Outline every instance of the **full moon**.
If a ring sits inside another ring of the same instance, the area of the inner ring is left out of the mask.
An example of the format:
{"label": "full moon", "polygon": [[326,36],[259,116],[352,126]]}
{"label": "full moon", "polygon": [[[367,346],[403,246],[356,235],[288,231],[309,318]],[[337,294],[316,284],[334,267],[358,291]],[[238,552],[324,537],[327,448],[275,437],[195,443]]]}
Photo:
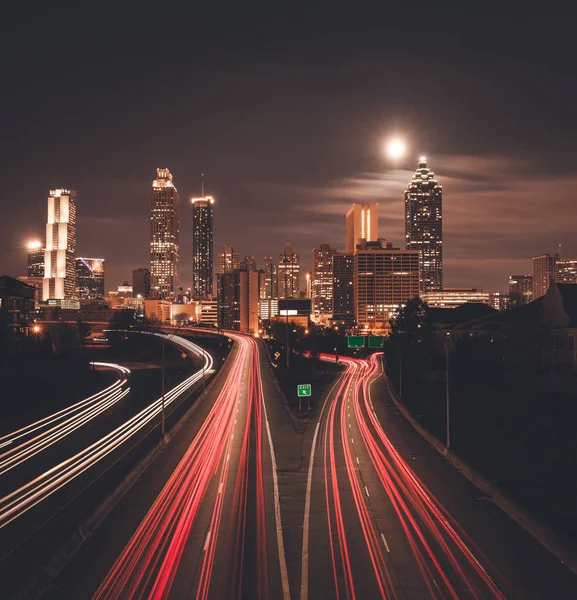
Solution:
{"label": "full moon", "polygon": [[398,159],[404,156],[406,151],[406,144],[402,139],[396,138],[389,141],[387,145],[387,153],[389,157],[394,159]]}

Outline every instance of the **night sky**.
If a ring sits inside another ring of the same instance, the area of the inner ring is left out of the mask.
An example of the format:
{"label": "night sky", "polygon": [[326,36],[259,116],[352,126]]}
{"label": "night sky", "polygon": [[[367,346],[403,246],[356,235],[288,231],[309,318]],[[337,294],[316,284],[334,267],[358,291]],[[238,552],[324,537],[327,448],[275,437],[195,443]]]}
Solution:
{"label": "night sky", "polygon": [[[77,191],[77,255],[107,258],[107,290],[131,278],[131,269],[149,266],[149,189],[157,167],[169,167],[181,197],[181,284],[188,288],[191,281],[191,209],[187,199],[200,193],[201,172],[205,174],[205,192],[215,196],[215,253],[226,243],[262,264],[263,256],[278,253],[289,240],[300,254],[304,270],[310,269],[311,249],[324,241],[344,250],[344,215],[351,202],[380,202],[380,236],[400,246],[404,241],[403,193],[421,154],[425,154],[444,191],[444,285],[480,287],[488,291],[506,291],[508,275],[532,272],[531,257],[562,248],[562,256],[577,258],[577,172],[575,148],[577,144],[577,28],[574,16],[500,12],[477,15],[431,13],[431,3],[406,14],[359,9],[353,14],[308,7],[274,15],[243,8],[243,12],[192,9],[188,16],[159,7],[155,14],[19,14],[3,21],[0,111],[0,175],[2,202],[0,225],[0,274],[25,275],[26,250],[16,248],[32,238],[44,238],[47,190],[67,186]],[[397,166],[382,153],[387,138],[395,134],[406,138],[410,154]]]}

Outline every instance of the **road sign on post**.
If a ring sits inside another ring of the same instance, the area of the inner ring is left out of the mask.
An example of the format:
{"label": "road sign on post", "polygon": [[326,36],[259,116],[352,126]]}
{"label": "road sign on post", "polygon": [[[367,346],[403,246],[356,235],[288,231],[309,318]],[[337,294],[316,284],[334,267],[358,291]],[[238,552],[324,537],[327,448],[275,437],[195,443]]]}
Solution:
{"label": "road sign on post", "polygon": [[384,337],[382,336],[369,336],[368,345],[369,348],[383,348],[384,346]]}
{"label": "road sign on post", "polygon": [[312,395],[311,384],[301,384],[297,385],[297,394],[299,398],[302,397],[307,397]]}
{"label": "road sign on post", "polygon": [[347,335],[348,348],[364,348],[365,344],[365,336],[355,336],[349,335],[348,337]]}

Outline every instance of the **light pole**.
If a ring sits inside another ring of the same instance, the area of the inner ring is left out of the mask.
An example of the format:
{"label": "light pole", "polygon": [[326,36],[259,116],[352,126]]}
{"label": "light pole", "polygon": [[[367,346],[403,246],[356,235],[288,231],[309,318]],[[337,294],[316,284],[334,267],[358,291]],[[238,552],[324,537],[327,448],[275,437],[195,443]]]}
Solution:
{"label": "light pole", "polygon": [[447,331],[445,341],[446,367],[445,373],[446,377],[446,446],[448,450],[450,447],[450,407],[449,384],[449,339],[450,335]]}
{"label": "light pole", "polygon": [[[183,324],[168,336],[162,338],[162,386],[161,409],[161,434],[164,439],[165,433],[165,341],[170,339],[185,325]],[[203,387],[204,385],[204,359],[203,361]]]}

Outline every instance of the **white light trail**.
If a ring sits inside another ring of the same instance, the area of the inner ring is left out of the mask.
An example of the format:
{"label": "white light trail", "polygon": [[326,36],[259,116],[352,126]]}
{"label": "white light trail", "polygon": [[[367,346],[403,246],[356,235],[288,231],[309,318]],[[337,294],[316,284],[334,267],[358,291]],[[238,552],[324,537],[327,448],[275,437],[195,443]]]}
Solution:
{"label": "white light trail", "polygon": [[[5,526],[38,504],[96,464],[102,459],[118,448],[140,430],[160,415],[162,408],[162,398],[158,398],[124,423],[97,441],[69,458],[49,469],[39,476],[0,499],[0,528]],[[179,336],[160,334],[150,334],[169,339],[174,344],[203,358],[204,367],[166,393],[164,403],[166,408],[201,379],[213,372],[213,358],[199,346]]]}

